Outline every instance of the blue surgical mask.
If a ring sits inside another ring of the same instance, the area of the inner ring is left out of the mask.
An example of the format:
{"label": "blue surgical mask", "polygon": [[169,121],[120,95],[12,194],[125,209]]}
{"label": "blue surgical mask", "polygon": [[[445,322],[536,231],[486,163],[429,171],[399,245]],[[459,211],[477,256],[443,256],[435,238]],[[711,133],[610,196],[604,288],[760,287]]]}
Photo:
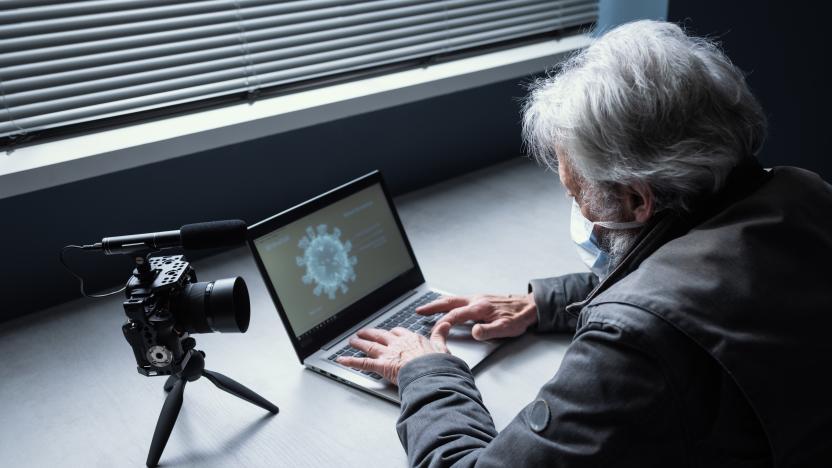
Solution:
{"label": "blue surgical mask", "polygon": [[599,246],[594,230],[594,226],[599,226],[609,229],[631,229],[644,226],[644,222],[617,222],[605,221],[593,222],[584,217],[577,202],[573,198],[570,229],[572,239],[576,245],[580,258],[599,279],[603,279],[609,272],[611,260],[608,253]]}

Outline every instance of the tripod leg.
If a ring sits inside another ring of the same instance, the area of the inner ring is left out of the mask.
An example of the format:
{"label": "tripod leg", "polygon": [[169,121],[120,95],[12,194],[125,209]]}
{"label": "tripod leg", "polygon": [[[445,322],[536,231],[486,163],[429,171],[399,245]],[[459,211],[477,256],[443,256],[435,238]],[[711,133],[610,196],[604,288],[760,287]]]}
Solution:
{"label": "tripod leg", "polygon": [[206,370],[202,370],[202,375],[212,382],[216,387],[264,409],[274,414],[278,413],[278,407],[246,387],[222,374]]}
{"label": "tripod leg", "polygon": [[175,375],[170,375],[166,381],[163,388],[165,392],[169,392],[173,387],[175,383],[178,379]]}
{"label": "tripod leg", "polygon": [[182,405],[184,389],[186,380],[181,379],[175,379],[170,392],[166,398],[164,405],[159,416],[152,440],[146,463],[147,467],[156,467],[168,440],[177,418]]}

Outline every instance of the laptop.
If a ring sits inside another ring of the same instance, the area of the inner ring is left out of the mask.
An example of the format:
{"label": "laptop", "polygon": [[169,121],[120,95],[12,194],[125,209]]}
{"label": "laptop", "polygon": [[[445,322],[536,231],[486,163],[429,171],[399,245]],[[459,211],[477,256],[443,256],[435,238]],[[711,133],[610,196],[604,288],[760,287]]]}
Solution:
{"label": "laptop", "polygon": [[[311,371],[399,404],[397,388],[375,373],[348,368],[334,361],[339,356],[365,356],[349,345],[348,340],[361,328],[391,329],[398,325],[428,337],[432,326],[441,315],[419,316],[414,309],[445,294],[427,285],[380,173],[375,171],[249,227],[248,244],[301,364]],[[448,338],[448,351],[464,360],[472,369],[498,347],[498,342],[477,342],[471,336],[471,324],[453,327]]]}

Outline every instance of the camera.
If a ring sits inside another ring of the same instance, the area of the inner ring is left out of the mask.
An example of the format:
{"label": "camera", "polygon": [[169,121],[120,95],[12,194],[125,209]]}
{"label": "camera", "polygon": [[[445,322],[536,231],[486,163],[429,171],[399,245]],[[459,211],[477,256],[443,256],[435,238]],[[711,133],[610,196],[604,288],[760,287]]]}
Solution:
{"label": "camera", "polygon": [[[168,393],[155,428],[146,463],[148,467],[157,466],[182,406],[185,384],[203,377],[222,390],[277,415],[278,407],[246,387],[221,373],[205,369],[205,353],[196,349],[196,341],[190,334],[218,332],[246,332],[250,321],[250,305],[247,287],[242,277],[227,278],[209,282],[198,282],[195,270],[183,255],[151,256],[154,252],[170,248],[199,249],[237,245],[246,240],[246,224],[240,220],[227,220],[184,225],[177,230],[105,238],[93,244],[64,246],[60,254],[60,261],[67,271],[78,279],[83,297],[98,298],[125,292],[126,299],[123,304],[127,319],[121,330],[133,351],[139,373],[146,376],[168,376],[163,388]],[[103,294],[88,294],[84,287],[84,279],[70,268],[63,255],[69,249],[101,251],[107,255],[131,255],[136,265],[124,288]]]}
{"label": "camera", "polygon": [[218,332],[244,332],[248,329],[250,318],[250,306],[247,286],[241,277],[227,278],[209,282],[198,282],[195,270],[182,254],[170,256],[145,257],[146,269],[139,263],[125,286],[126,299],[123,304],[128,321],[121,327],[125,337],[133,350],[139,373],[148,376],[178,374],[187,364],[196,343],[191,334]]}

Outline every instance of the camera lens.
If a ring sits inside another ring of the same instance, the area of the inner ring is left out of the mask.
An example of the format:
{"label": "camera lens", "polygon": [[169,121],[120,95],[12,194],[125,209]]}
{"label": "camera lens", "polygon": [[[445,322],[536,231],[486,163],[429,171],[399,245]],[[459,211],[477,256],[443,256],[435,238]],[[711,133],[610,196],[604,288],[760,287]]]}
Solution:
{"label": "camera lens", "polygon": [[248,328],[250,320],[250,305],[247,287],[244,280],[240,277],[222,279],[211,282],[200,282],[188,284],[183,290],[179,300],[179,307],[174,308],[181,315],[176,318],[191,333],[230,332],[245,332]]}
{"label": "camera lens", "polygon": [[248,290],[244,280],[240,277],[217,280],[213,284],[213,289],[205,293],[209,295],[207,303],[207,316],[212,329],[221,332],[247,332],[250,320],[250,306]]}

